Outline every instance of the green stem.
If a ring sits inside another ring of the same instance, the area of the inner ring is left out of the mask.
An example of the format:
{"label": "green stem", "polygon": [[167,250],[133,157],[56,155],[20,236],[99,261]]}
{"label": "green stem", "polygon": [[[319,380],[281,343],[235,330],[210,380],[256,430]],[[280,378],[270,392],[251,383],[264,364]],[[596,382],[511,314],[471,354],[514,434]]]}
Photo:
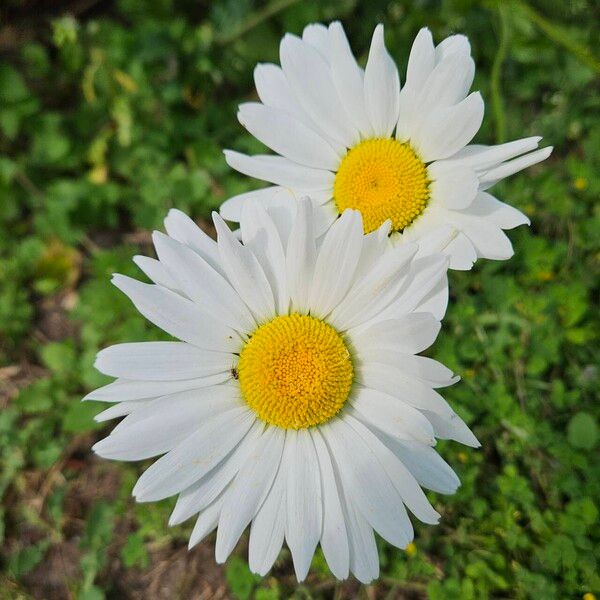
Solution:
{"label": "green stem", "polygon": [[502,67],[508,53],[510,36],[508,18],[507,5],[499,1],[496,7],[499,18],[499,37],[498,48],[492,65],[490,82],[491,90],[492,108],[495,122],[496,138],[496,143],[503,143],[506,139],[506,119],[501,88],[501,79]]}

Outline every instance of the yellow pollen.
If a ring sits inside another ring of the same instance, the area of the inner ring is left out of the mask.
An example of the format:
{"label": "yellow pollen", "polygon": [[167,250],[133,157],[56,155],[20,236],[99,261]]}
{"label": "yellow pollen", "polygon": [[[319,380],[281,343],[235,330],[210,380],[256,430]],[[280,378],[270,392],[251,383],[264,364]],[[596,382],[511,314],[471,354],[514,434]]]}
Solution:
{"label": "yellow pollen", "polygon": [[286,429],[299,429],[311,427],[329,420],[341,410],[345,403],[351,388],[354,372],[350,354],[340,334],[329,325],[313,317],[295,313],[290,315],[280,316],[257,328],[240,353],[238,375],[242,396],[251,409],[265,422]]}
{"label": "yellow pollen", "polygon": [[425,165],[407,143],[402,143],[390,138],[374,138],[362,142],[350,149],[340,164],[334,183],[334,199],[340,215],[347,208],[358,209],[362,215],[365,233],[372,232],[387,220],[391,219],[393,231],[400,231],[412,223],[424,210],[429,198],[429,183]]}

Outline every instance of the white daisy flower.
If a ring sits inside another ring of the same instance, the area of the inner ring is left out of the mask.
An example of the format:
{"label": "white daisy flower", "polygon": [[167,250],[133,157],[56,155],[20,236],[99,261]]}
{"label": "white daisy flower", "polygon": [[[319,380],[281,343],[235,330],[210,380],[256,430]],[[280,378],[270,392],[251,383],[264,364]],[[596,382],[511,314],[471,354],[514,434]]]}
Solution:
{"label": "white daisy flower", "polygon": [[243,210],[240,242],[217,214],[213,215],[219,242],[214,242],[181,212],[172,209],[165,222],[168,235],[156,232],[153,237],[159,260],[136,256],[137,263],[154,284],[115,274],[113,282],[148,320],[180,341],[117,344],[99,352],[95,367],[118,380],[89,394],[86,399],[116,403],[96,417],[101,421],[125,415],[109,436],[93,447],[104,458],[135,461],[163,455],[143,473],[132,491],[138,502],[149,502],[180,494],[169,522],[176,525],[198,514],[189,544],[191,548],[217,527],[216,560],[223,563],[250,524],[249,565],[255,573],[267,574],[286,539],[299,581],[305,579],[316,547],[319,542],[333,574],[342,580],[351,572],[364,583],[379,576],[374,531],[396,547],[405,547],[414,536],[406,508],[425,523],[436,523],[439,517],[420,487],[450,494],[460,485],[457,476],[433,449],[436,437],[452,439],[474,447],[479,445],[472,432],[435,390],[457,381],[450,370],[434,360],[416,355],[435,341],[446,306],[446,258],[440,254],[414,260],[416,245],[406,244],[387,251],[388,224],[364,237],[360,212],[348,209],[318,241],[313,205],[307,198],[271,212],[255,202]]}
{"label": "white daisy flower", "polygon": [[420,255],[441,251],[450,256],[450,268],[470,269],[477,258],[508,259],[513,253],[511,243],[502,230],[530,223],[523,213],[497,200],[485,190],[500,180],[548,157],[552,148],[537,149],[541,137],[532,137],[494,146],[469,145],[481,124],[485,107],[479,91],[469,94],[475,68],[466,36],[450,36],[435,47],[429,29],[420,30],[410,52],[405,86],[401,89],[397,67],[385,48],[382,24],[376,27],[364,72],[355,60],[341,24],[335,21],[328,28],[316,23],[305,28],[302,38],[287,34],[280,43],[280,66],[260,63],[253,72],[260,101],[240,105],[238,119],[251,134],[279,155],[249,156],[226,149],[225,156],[230,167],[276,186],[236,196],[223,204],[220,215],[229,220],[239,221],[243,204],[252,197],[268,202],[275,198],[309,195],[318,201],[330,223],[347,208],[360,209],[367,234],[389,219],[397,242],[420,241]]}

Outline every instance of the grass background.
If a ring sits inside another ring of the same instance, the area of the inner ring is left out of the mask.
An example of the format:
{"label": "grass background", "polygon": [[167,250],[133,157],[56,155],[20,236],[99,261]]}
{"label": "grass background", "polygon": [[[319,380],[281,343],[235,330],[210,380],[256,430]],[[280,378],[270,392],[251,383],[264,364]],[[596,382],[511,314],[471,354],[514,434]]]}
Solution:
{"label": "grass background", "polygon": [[[6,598],[307,598],[481,598],[593,598],[600,588],[598,571],[600,475],[598,451],[598,277],[600,257],[598,208],[600,143],[598,82],[599,62],[589,49],[598,49],[597,5],[591,0],[521,2],[332,0],[301,2],[292,0],[66,1],[7,0],[0,8],[0,596]],[[308,580],[297,588],[288,551],[283,551],[272,573],[263,580],[248,573],[244,541],[225,567],[214,565],[212,538],[188,554],[185,542],[192,526],[166,527],[173,501],[135,506],[129,493],[143,465],[110,463],[93,457],[89,447],[106,432],[91,419],[102,405],[78,402],[87,391],[107,381],[91,368],[97,349],[112,343],[157,338],[154,332],[108,281],[113,271],[139,276],[130,258],[137,253],[151,253],[150,233],[174,205],[207,227],[209,213],[229,196],[259,185],[227,169],[220,149],[262,150],[235,121],[236,104],[254,97],[252,70],[257,61],[277,61],[278,41],[284,31],[299,33],[309,21],[343,20],[355,51],[364,59],[375,23],[385,22],[387,45],[403,70],[412,38],[421,26],[429,25],[437,41],[456,31],[469,35],[478,69],[474,87],[486,98],[486,119],[476,142],[491,143],[540,133],[556,150],[549,160],[497,186],[494,193],[529,214],[533,225],[510,233],[517,254],[508,262],[480,262],[472,272],[451,274],[452,301],[442,333],[432,353],[464,378],[445,395],[484,443],[480,451],[440,442],[441,454],[455,467],[464,485],[454,497],[430,496],[443,517],[438,527],[417,525],[415,544],[402,552],[380,543],[382,578],[366,588],[353,581],[336,584],[317,554]]]}

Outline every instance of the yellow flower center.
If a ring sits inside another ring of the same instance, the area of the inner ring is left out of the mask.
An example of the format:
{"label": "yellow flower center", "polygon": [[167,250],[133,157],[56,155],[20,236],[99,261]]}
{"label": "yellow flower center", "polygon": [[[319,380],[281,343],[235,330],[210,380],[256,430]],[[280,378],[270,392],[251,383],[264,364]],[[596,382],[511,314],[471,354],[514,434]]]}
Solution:
{"label": "yellow flower center", "polygon": [[347,208],[358,209],[362,215],[365,234],[376,229],[388,219],[392,221],[392,230],[401,231],[423,212],[429,199],[429,183],[425,165],[407,143],[402,143],[390,138],[374,138],[362,142],[350,149],[340,164],[334,183],[334,199],[340,215]]}
{"label": "yellow flower center", "polygon": [[350,354],[340,334],[329,325],[313,317],[296,314],[280,316],[257,328],[241,352],[238,367],[238,377],[243,398],[252,410],[265,422],[286,429],[300,429],[314,426],[329,420],[339,412],[345,403],[351,388],[354,372]]}

